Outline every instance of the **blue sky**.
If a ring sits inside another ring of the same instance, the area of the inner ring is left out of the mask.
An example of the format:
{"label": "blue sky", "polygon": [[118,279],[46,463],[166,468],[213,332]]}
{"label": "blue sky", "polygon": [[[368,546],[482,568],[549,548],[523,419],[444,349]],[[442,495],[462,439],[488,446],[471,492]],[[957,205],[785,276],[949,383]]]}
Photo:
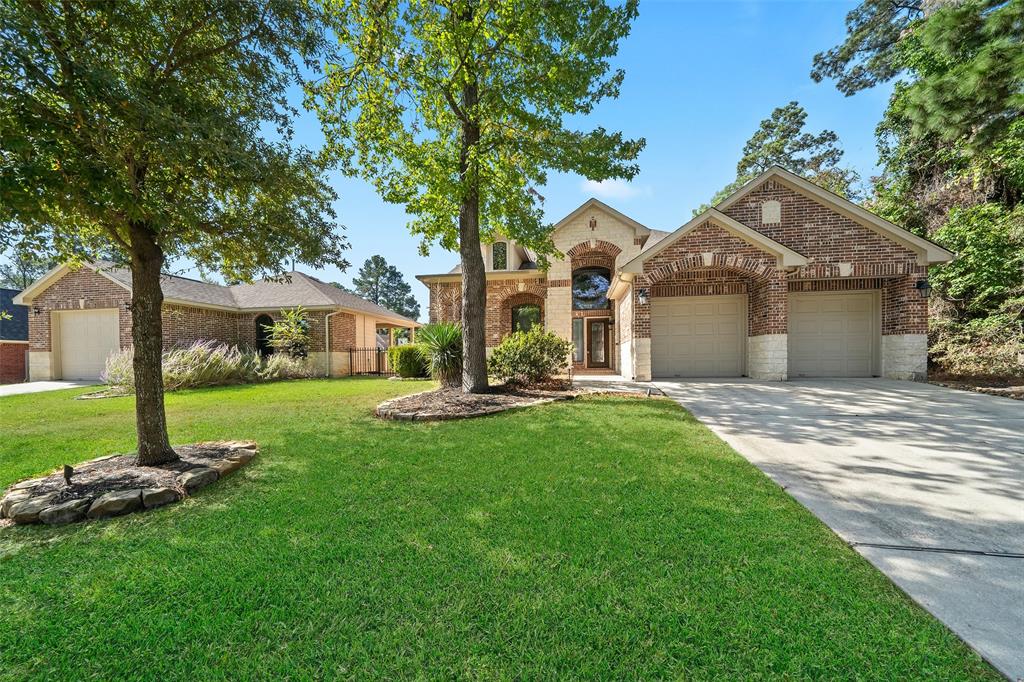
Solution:
{"label": "blue sky", "polygon": [[[796,99],[808,110],[808,130],[832,129],[837,132],[849,163],[867,179],[877,168],[874,131],[887,102],[889,87],[879,87],[847,99],[830,83],[815,84],[809,77],[813,54],[840,43],[845,33],[844,17],[857,3],[832,1],[728,0],[713,2],[640,0],[640,14],[614,63],[627,72],[619,99],[602,103],[586,121],[648,141],[639,161],[641,173],[632,183],[614,182],[595,187],[578,176],[553,175],[544,189],[546,218],[554,222],[594,195],[651,228],[671,230],[686,222],[693,210],[734,178],[741,147],[772,109]],[[335,174],[331,178],[340,196],[336,209],[351,246],[347,256],[352,265],[345,273],[331,268],[312,274],[348,285],[364,259],[380,253],[404,273],[427,316],[427,289],[412,277],[417,274],[445,272],[458,261],[458,255],[435,247],[427,258],[418,255],[418,241],[407,231],[403,208],[383,203],[367,183]],[[299,123],[298,142],[317,147],[322,139],[315,116],[305,116]]]}

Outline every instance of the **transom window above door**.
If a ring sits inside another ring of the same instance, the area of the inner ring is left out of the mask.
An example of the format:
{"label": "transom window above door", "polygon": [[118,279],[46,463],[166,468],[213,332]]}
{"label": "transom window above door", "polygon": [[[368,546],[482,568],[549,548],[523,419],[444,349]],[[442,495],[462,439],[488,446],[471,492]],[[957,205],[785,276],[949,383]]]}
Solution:
{"label": "transom window above door", "polygon": [[610,284],[610,269],[601,267],[585,267],[573,271],[572,282],[572,306],[574,310],[598,310],[609,309],[610,305],[607,295]]}

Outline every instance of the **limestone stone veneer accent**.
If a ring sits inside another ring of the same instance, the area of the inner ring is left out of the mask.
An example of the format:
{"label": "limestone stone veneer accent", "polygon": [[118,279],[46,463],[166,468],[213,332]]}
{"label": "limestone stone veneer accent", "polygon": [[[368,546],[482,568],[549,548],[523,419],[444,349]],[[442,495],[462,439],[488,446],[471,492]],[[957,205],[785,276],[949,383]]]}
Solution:
{"label": "limestone stone veneer accent", "polygon": [[887,378],[900,380],[927,381],[927,357],[928,343],[926,334],[902,334],[900,335],[883,335],[881,339],[882,375]]}
{"label": "limestone stone veneer accent", "polygon": [[747,375],[751,378],[762,380],[781,381],[788,380],[788,361],[787,334],[764,334],[747,338]]}

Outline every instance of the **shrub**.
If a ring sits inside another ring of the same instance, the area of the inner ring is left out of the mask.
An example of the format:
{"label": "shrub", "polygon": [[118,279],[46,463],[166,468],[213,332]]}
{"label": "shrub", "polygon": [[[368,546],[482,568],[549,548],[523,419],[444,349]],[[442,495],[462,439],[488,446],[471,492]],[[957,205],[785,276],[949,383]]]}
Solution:
{"label": "shrub", "polygon": [[286,353],[293,358],[307,358],[311,341],[309,333],[309,323],[304,309],[300,306],[294,309],[281,310],[282,317],[271,325],[264,326],[269,333],[268,342],[276,351]]}
{"label": "shrub", "polygon": [[395,345],[388,349],[388,360],[393,371],[400,377],[407,378],[426,377],[428,373],[427,361],[422,347],[418,344]]}
{"label": "shrub", "polygon": [[[162,370],[165,391],[172,391],[181,389],[313,377],[319,374],[314,365],[304,358],[295,358],[285,353],[276,353],[262,361],[258,353],[214,341],[197,341],[189,346],[163,351]],[[126,392],[134,392],[133,350],[129,348],[112,355],[107,360],[101,379],[111,387]]]}
{"label": "shrub", "polygon": [[567,371],[572,344],[553,333],[542,330],[539,326],[535,326],[528,332],[516,332],[506,337],[494,350],[489,361],[490,374],[495,378],[514,385],[532,385],[549,381],[556,375]]}
{"label": "shrub", "polygon": [[438,323],[425,326],[419,330],[418,336],[427,362],[428,370],[431,376],[447,388],[454,388],[461,385],[462,363],[462,331],[460,325],[453,323]]}

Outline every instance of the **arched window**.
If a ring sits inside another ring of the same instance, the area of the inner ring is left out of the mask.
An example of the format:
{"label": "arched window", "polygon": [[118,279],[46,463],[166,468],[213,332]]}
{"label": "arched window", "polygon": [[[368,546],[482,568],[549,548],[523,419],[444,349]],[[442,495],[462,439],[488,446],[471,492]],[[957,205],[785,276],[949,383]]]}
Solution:
{"label": "arched window", "polygon": [[492,247],[492,270],[506,270],[508,266],[507,253],[507,242],[495,242]]}
{"label": "arched window", "polygon": [[273,325],[274,321],[269,315],[261,314],[255,319],[256,331],[255,337],[256,341],[256,348],[260,355],[265,357],[273,353],[274,349],[270,344],[270,329]]}
{"label": "arched window", "polygon": [[541,309],[539,305],[535,304],[524,304],[515,306],[511,309],[512,321],[512,332],[528,332],[535,325],[539,324],[541,319]]}
{"label": "arched window", "polygon": [[572,294],[573,310],[594,310],[609,309],[610,305],[607,295],[610,284],[610,269],[601,267],[587,267],[574,270],[572,278]]}

